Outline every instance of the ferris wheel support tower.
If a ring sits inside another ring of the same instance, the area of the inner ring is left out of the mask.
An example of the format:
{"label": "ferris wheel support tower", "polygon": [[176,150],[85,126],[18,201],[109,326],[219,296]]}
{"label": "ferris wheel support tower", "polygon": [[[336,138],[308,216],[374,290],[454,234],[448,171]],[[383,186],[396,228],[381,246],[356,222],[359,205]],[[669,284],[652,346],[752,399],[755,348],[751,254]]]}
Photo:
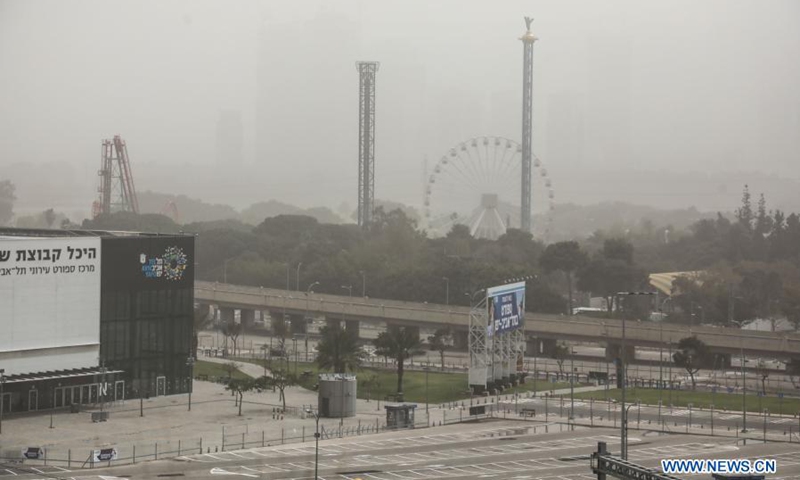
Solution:
{"label": "ferris wheel support tower", "polygon": [[522,121],[521,190],[521,229],[526,232],[531,232],[532,228],[531,221],[532,210],[531,206],[532,188],[531,178],[532,158],[532,83],[533,51],[534,42],[538,39],[532,33],[530,28],[533,18],[525,17],[527,31],[520,39],[523,43],[523,98]]}

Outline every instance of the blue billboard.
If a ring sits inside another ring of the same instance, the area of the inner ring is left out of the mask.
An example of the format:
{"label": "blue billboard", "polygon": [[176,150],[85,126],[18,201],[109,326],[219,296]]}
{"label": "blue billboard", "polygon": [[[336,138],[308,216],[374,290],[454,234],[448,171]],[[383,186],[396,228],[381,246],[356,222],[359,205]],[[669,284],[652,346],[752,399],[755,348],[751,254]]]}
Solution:
{"label": "blue billboard", "polygon": [[525,299],[525,282],[520,282],[487,289],[487,300],[489,319],[489,334],[500,334],[518,329],[524,325]]}

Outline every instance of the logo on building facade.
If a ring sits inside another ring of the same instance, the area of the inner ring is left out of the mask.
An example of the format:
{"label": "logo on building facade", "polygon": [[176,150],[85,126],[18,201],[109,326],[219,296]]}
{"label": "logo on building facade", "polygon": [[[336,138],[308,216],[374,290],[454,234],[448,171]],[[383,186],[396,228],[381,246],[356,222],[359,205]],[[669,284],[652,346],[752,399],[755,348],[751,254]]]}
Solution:
{"label": "logo on building facade", "polygon": [[181,248],[173,246],[167,248],[162,256],[156,256],[148,258],[144,253],[140,254],[140,260],[142,272],[146,278],[163,278],[168,280],[177,281],[182,279],[187,266],[188,258]]}

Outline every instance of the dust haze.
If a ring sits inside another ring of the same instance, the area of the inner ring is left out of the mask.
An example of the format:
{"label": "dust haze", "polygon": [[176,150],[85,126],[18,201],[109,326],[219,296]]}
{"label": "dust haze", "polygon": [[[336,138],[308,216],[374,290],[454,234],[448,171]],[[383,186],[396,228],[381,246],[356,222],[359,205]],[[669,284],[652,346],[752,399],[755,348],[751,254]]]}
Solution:
{"label": "dust haze", "polygon": [[0,1],[0,176],[17,184],[17,212],[36,211],[51,207],[86,216],[96,195],[101,140],[119,134],[127,141],[137,190],[184,194],[241,208],[255,202],[275,199],[303,207],[356,205],[358,138],[358,80],[354,62],[373,59],[381,63],[376,79],[376,198],[421,206],[425,159],[429,167],[452,147],[471,137],[494,135],[520,141],[523,15],[534,16],[534,150],[547,166],[559,204],[622,200],[658,207],[725,209],[736,203],[744,183],[767,194],[775,208],[796,208],[800,143],[800,3],[793,1],[546,1],[542,2],[196,1]]}

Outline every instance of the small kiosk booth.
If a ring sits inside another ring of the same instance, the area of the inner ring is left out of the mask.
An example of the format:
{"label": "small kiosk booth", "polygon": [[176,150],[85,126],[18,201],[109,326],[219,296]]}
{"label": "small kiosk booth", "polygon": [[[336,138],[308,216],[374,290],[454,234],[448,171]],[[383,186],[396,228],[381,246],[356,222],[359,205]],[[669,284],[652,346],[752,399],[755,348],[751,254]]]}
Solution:
{"label": "small kiosk booth", "polygon": [[386,411],[386,423],[388,429],[396,429],[409,428],[413,429],[415,425],[415,410],[418,406],[415,404],[399,404],[397,405],[385,405],[384,407]]}

